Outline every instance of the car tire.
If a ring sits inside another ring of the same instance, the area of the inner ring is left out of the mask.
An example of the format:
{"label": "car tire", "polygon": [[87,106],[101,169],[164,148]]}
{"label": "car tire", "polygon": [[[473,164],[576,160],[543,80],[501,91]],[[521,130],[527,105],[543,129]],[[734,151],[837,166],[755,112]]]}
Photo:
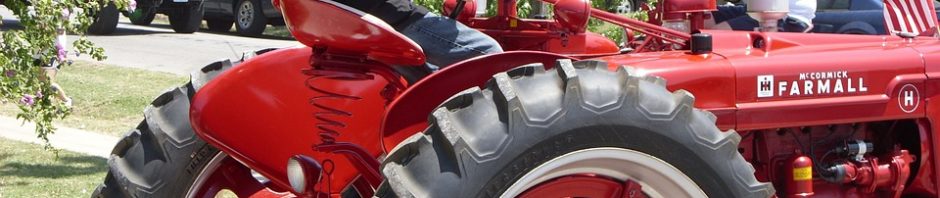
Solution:
{"label": "car tire", "polygon": [[222,19],[206,19],[207,26],[210,31],[223,32],[228,32],[231,28],[234,22],[234,21]]}
{"label": "car tire", "polygon": [[262,5],[259,0],[242,0],[235,6],[235,20],[236,30],[239,35],[255,37],[261,35],[266,27],[267,23],[267,19],[263,13]]}
{"label": "car tire", "polygon": [[179,7],[173,12],[169,16],[170,25],[175,32],[180,33],[191,33],[196,32],[199,28],[201,24],[204,14],[204,9],[201,2],[196,3],[190,3],[183,6]]}
{"label": "car tire", "polygon": [[[398,145],[389,154],[382,167],[386,180],[376,193],[380,197],[514,197],[543,189],[541,184],[573,176],[582,176],[622,183],[637,182],[643,185],[641,190],[630,191],[670,197],[770,197],[775,192],[771,184],[757,181],[753,168],[736,149],[742,137],[734,131],[721,131],[715,126],[716,116],[693,107],[694,96],[683,90],[670,92],[662,78],[639,75],[630,67],[620,67],[617,72],[609,72],[607,63],[600,61],[575,61],[559,60],[556,67],[547,71],[539,64],[525,66],[495,75],[482,89],[474,87],[459,93],[446,101],[429,116],[429,127],[422,133],[415,134]],[[552,197],[596,197],[583,194],[551,194]],[[581,193],[595,193],[596,188],[584,188]],[[607,192],[622,193],[627,197],[625,191],[612,190]],[[569,189],[576,187],[561,185],[555,187]],[[649,169],[655,172],[630,173]],[[541,172],[546,167],[560,169]],[[577,155],[584,158],[565,158]],[[652,166],[637,166],[644,163]]]}
{"label": "car tire", "polygon": [[156,14],[155,10],[142,8],[137,8],[134,12],[128,13],[127,16],[130,20],[132,24],[137,25],[147,26],[151,24],[154,19]]}
{"label": "car tire", "polygon": [[112,2],[102,8],[96,15],[95,21],[90,25],[87,31],[91,34],[101,35],[105,35],[110,34],[114,32],[118,23],[120,13],[119,12],[115,4]]}

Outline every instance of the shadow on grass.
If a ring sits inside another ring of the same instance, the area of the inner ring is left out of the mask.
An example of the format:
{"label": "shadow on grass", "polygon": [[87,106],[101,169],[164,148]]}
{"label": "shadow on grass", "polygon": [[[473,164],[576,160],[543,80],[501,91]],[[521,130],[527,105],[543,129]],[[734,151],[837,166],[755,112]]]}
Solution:
{"label": "shadow on grass", "polygon": [[[55,179],[67,177],[87,175],[102,173],[108,170],[107,160],[101,157],[89,156],[64,156],[51,163],[30,163],[16,162],[8,163],[0,167],[0,175],[18,177],[38,178]],[[0,160],[9,157],[9,154],[0,155]]]}

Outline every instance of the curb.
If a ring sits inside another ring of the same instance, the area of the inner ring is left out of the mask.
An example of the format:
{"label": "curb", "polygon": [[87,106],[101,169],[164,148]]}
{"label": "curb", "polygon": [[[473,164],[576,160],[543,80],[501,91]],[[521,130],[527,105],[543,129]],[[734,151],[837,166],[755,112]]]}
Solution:
{"label": "curb", "polygon": [[[57,126],[56,132],[48,136],[50,143],[56,148],[95,156],[108,158],[114,145],[118,142],[119,138],[117,137],[72,128]],[[35,124],[21,121],[10,117],[0,116],[0,137],[18,141],[33,143],[38,144],[43,144],[42,140],[38,138],[35,132]]]}

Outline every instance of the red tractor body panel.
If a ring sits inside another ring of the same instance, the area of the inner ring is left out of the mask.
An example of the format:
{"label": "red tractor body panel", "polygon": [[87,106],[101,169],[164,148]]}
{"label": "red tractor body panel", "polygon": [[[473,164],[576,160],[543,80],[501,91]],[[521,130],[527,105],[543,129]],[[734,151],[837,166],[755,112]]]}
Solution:
{"label": "red tractor body panel", "polygon": [[[308,46],[273,51],[251,59],[217,77],[200,90],[192,100],[191,115],[193,125],[200,137],[285,188],[289,187],[285,169],[288,158],[299,153],[313,157],[321,162],[332,161],[327,167],[334,182],[338,184],[351,183],[358,174],[352,163],[341,155],[314,150],[314,146],[326,141],[343,142],[353,142],[365,149],[373,156],[381,156],[379,129],[385,107],[390,101],[382,93],[390,81],[380,78],[351,80],[341,76],[310,76],[303,71],[311,69],[309,62],[312,50]],[[340,192],[345,186],[333,186],[332,192]],[[322,122],[343,123],[338,125],[322,124]],[[330,97],[334,94],[353,97]],[[320,107],[335,108],[335,112]]]}
{"label": "red tractor body panel", "polygon": [[[859,123],[886,120],[920,119],[930,117],[932,121],[939,114],[927,114],[937,108],[929,103],[939,85],[924,72],[937,69],[930,65],[937,56],[926,53],[938,49],[940,41],[930,38],[920,38],[909,40],[886,38],[879,36],[860,36],[840,35],[841,40],[854,40],[854,42],[814,42],[832,35],[713,31],[716,47],[714,54],[694,55],[683,52],[656,52],[604,57],[599,59],[607,61],[612,69],[624,65],[637,68],[640,72],[665,78],[670,90],[686,89],[696,96],[695,107],[716,113],[719,128],[746,131],[795,127]],[[940,143],[936,138],[921,139],[919,164],[922,171],[913,177],[909,190],[936,196],[938,176],[935,172],[938,159],[930,154],[938,152],[932,145]],[[846,196],[872,195],[853,191],[830,191],[840,186],[817,180],[817,195]],[[798,145],[770,145],[768,153],[789,153],[788,149]],[[774,174],[775,168],[762,169],[758,167],[757,177],[770,182],[766,175]],[[765,46],[753,46],[754,37],[777,42],[765,42]],[[918,122],[928,132],[930,125],[925,122]],[[763,140],[767,142],[784,142],[788,140]],[[742,147],[751,149],[748,143],[741,143]],[[933,137],[922,131],[921,137]],[[768,82],[763,91],[761,81]]]}
{"label": "red tractor body panel", "polygon": [[[534,49],[560,53],[530,52],[511,52],[480,57],[452,65],[408,87],[388,65],[423,63],[424,56],[420,49],[398,33],[345,11],[339,6],[318,1],[276,1],[290,24],[319,24],[289,27],[307,47],[282,49],[253,58],[222,74],[202,88],[192,101],[191,120],[200,137],[271,180],[282,189],[290,189],[285,170],[288,158],[298,154],[311,156],[324,166],[324,174],[330,179],[317,185],[331,184],[328,193],[336,194],[359,179],[375,181],[379,159],[405,138],[426,128],[426,116],[444,100],[462,90],[481,85],[495,73],[528,63],[543,63],[549,68],[553,59],[569,57],[605,60],[613,71],[622,66],[634,67],[639,73],[665,78],[669,90],[683,89],[695,94],[695,107],[715,113],[720,129],[733,129],[742,134],[741,153],[756,169],[755,176],[762,181],[773,182],[784,193],[780,163],[804,147],[793,131],[800,131],[812,141],[814,135],[828,137],[834,133],[846,139],[879,140],[880,135],[896,133],[894,126],[883,130],[877,122],[899,120],[916,126],[919,139],[884,139],[877,157],[890,157],[889,150],[907,146],[916,158],[916,164],[905,192],[917,195],[937,196],[940,166],[935,155],[940,138],[930,132],[938,126],[930,124],[940,117],[940,106],[929,103],[938,98],[940,70],[940,40],[924,37],[909,39],[875,36],[712,31],[714,51],[698,55],[683,51],[648,52],[619,55],[617,46],[593,33],[560,35],[560,24],[545,20],[522,20],[515,18],[514,5],[500,4],[501,17],[486,19],[470,18],[467,24],[495,37],[509,49]],[[813,181],[818,196],[886,196],[831,183],[818,179]],[[688,7],[665,8],[677,11],[696,8],[712,9],[690,1],[676,1],[688,3]],[[315,18],[311,12],[334,13],[342,20]],[[329,145],[348,145],[349,149],[335,149]],[[852,130],[836,130],[849,124]]]}

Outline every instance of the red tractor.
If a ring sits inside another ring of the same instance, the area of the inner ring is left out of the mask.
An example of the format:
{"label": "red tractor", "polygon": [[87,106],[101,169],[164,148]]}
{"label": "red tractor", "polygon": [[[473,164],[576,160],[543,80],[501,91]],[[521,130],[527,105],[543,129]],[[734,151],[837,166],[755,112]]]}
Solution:
{"label": "red tractor", "polygon": [[[584,0],[545,0],[554,5],[554,19],[522,19],[514,15],[515,0],[500,0],[497,17],[479,18],[473,15],[475,2],[448,2],[452,16],[496,38],[509,52],[482,56],[454,64],[410,84],[392,66],[423,64],[425,57],[420,47],[375,18],[328,0],[273,0],[284,15],[292,33],[304,46],[255,52],[239,61],[218,61],[192,74],[192,82],[158,96],[145,112],[145,119],[116,146],[109,161],[110,172],[93,195],[107,197],[213,197],[225,190],[241,197],[698,197],[918,197],[937,197],[940,189],[940,162],[936,156],[940,139],[934,133],[940,106],[931,103],[940,88],[940,40],[934,37],[919,37],[908,34],[878,36],[703,30],[705,12],[715,9],[714,2],[703,0],[664,0],[652,13],[654,21],[687,20],[692,34],[673,30],[593,9]],[[630,40],[631,50],[621,50],[612,42],[584,30],[589,16],[608,21],[644,35],[645,39]],[[754,8],[755,14],[769,20],[781,12]]]}

